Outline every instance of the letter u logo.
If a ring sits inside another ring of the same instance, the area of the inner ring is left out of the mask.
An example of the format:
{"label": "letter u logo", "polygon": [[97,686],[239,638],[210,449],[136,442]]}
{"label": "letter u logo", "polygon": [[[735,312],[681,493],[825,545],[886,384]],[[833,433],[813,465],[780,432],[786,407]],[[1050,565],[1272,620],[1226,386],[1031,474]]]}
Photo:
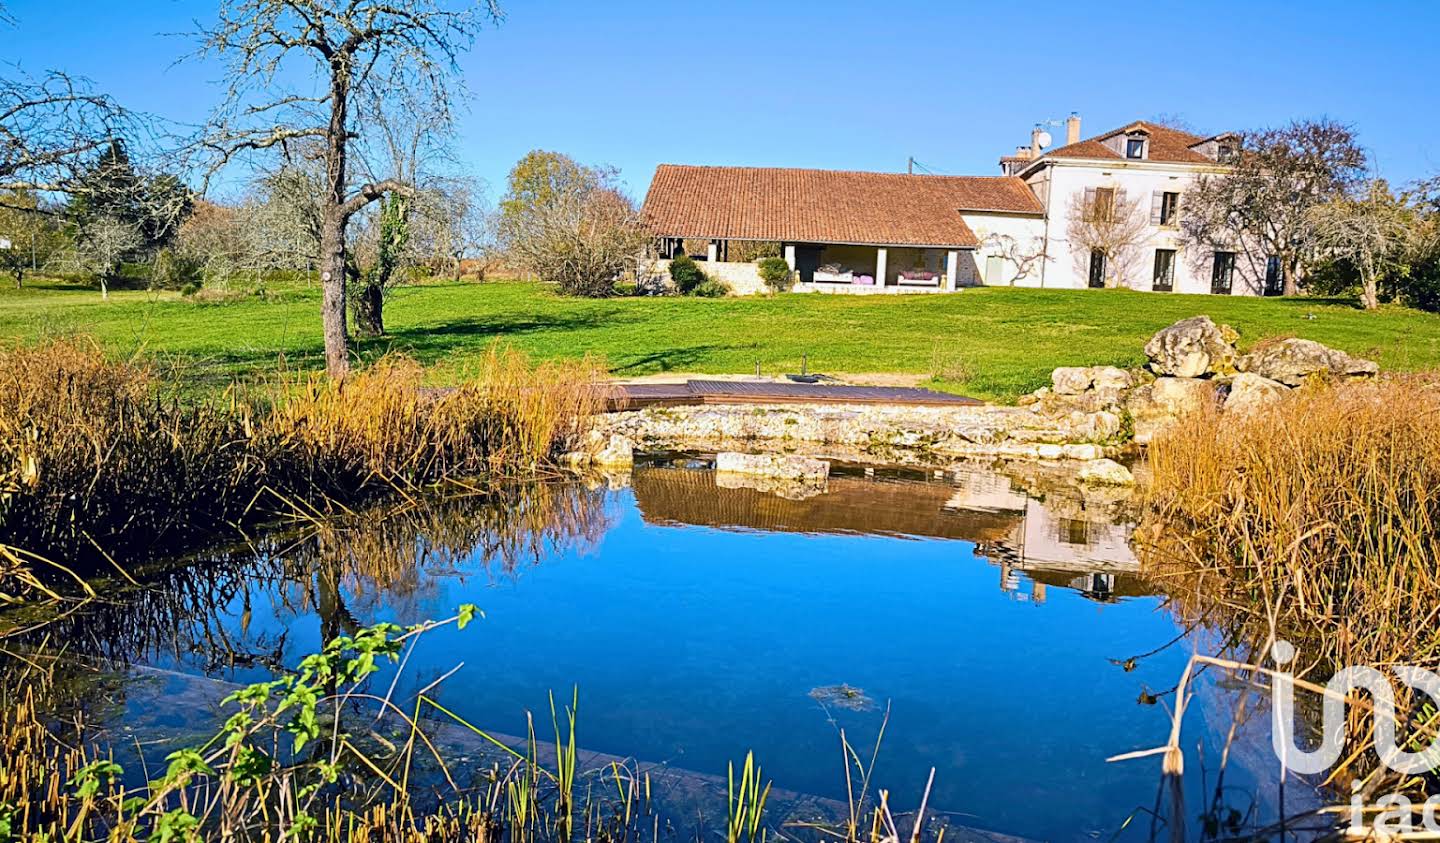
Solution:
{"label": "letter u logo", "polygon": [[[1346,697],[1354,688],[1369,691],[1374,709],[1375,747],[1383,764],[1395,772],[1413,775],[1427,772],[1440,764],[1440,737],[1420,752],[1405,752],[1396,745],[1395,697],[1390,682],[1379,670],[1365,666],[1350,666],[1336,673],[1327,684],[1328,692],[1322,700],[1322,730],[1319,748],[1307,750],[1297,745],[1295,737],[1294,688],[1293,675],[1287,671],[1276,671],[1272,685],[1272,745],[1284,768],[1295,773],[1310,775],[1326,772],[1333,767],[1344,750]],[[1440,676],[1416,666],[1399,666],[1394,669],[1395,675],[1409,687],[1421,691],[1440,705]],[[1290,663],[1296,654],[1293,645],[1283,640],[1275,643],[1271,653],[1279,667]]]}

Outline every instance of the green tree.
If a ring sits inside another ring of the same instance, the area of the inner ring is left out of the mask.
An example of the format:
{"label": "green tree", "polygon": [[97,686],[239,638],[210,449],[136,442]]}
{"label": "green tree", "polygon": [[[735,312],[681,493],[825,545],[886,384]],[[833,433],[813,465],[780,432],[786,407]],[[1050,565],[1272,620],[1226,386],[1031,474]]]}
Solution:
{"label": "green tree", "polygon": [[193,195],[180,179],[169,174],[146,175],[136,170],[124,142],[112,140],[77,177],[68,188],[69,200],[66,210],[66,217],[81,230],[100,220],[123,223],[139,234],[140,243],[136,251],[151,251],[165,246],[172,240],[193,206]]}
{"label": "green tree", "polygon": [[410,205],[407,197],[392,193],[380,201],[375,222],[375,252],[373,264],[362,270],[352,250],[347,270],[358,290],[353,305],[354,319],[357,331],[362,335],[374,337],[384,335],[383,304],[386,291],[403,269],[411,238],[410,225]]}
{"label": "green tree", "polygon": [[512,169],[507,179],[507,192],[500,202],[501,225],[514,225],[520,217],[537,209],[553,206],[569,197],[609,186],[614,174],[612,170],[581,165],[568,155],[537,149],[526,154]]}
{"label": "green tree", "polygon": [[61,248],[64,242],[63,232],[54,214],[42,206],[37,195],[31,191],[12,191],[0,194],[0,269],[13,278],[17,289],[22,288],[26,273],[45,265]]}

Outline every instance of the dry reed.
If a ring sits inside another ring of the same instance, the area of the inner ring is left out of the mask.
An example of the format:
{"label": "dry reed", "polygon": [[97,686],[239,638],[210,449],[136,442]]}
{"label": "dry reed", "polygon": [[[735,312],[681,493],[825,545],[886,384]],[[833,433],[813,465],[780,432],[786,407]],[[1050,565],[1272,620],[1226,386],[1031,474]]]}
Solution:
{"label": "dry reed", "polygon": [[1305,388],[1260,412],[1239,416],[1209,411],[1195,414],[1153,444],[1149,461],[1153,480],[1144,501],[1147,518],[1140,534],[1147,563],[1172,593],[1187,573],[1204,578],[1196,592],[1264,622],[1273,615],[1280,632],[1319,648],[1311,651],[1351,663],[1407,662],[1434,665],[1440,655],[1440,567],[1440,390],[1431,378],[1415,376]]}
{"label": "dry reed", "polygon": [[299,384],[279,379],[268,389],[231,389],[216,398],[186,400],[168,393],[165,382],[144,364],[109,361],[92,341],[64,340],[0,351],[0,531],[13,546],[61,556],[118,556],[162,545],[171,550],[189,540],[262,515],[268,503],[307,507],[323,501],[348,502],[399,488],[451,479],[511,477],[541,471],[556,454],[573,447],[599,400],[600,366],[589,362],[533,365],[517,352],[492,347],[474,379],[450,391],[425,386],[421,366],[402,356],[389,356],[341,383],[312,379]]}

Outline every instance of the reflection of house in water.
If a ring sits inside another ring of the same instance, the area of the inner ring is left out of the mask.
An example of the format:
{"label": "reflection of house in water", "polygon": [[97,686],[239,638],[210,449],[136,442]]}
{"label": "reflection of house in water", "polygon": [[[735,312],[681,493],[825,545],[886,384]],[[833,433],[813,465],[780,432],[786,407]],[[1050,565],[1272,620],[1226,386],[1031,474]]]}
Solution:
{"label": "reflection of house in water", "polygon": [[[715,472],[654,465],[636,467],[632,481],[638,509],[647,523],[819,534],[869,534],[968,541],[976,545],[976,553],[1001,566],[1001,587],[1018,599],[1044,603],[1046,587],[1070,588],[1099,601],[1149,592],[1134,575],[1139,566],[1127,543],[1130,526],[1105,520],[1104,513],[1087,511],[1083,502],[1052,495],[1044,499],[1031,496],[1006,476],[987,471],[944,472],[942,476],[919,471],[891,470],[886,479],[873,479],[868,472],[839,470],[829,477],[825,492],[791,499],[760,489],[717,484]],[[1022,574],[1032,584],[1029,593],[1023,590]]]}

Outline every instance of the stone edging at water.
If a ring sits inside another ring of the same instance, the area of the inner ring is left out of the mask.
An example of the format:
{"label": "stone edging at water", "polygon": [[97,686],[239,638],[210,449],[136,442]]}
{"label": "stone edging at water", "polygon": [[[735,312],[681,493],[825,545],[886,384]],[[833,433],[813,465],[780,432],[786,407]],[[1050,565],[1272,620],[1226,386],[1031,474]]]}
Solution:
{"label": "stone edging at water", "polygon": [[883,463],[988,458],[1059,463],[1068,466],[1082,482],[1098,485],[1129,485],[1134,479],[1115,459],[1142,446],[1186,414],[1213,404],[1227,412],[1250,412],[1317,378],[1332,379],[1376,375],[1377,365],[1308,340],[1290,338],[1260,343],[1247,355],[1238,354],[1235,330],[1199,315],[1176,323],[1157,333],[1144,347],[1149,362],[1144,369],[1126,370],[1111,366],[1058,368],[1052,373],[1052,385],[1022,397],[1016,405],[938,406],[791,404],[752,404],[658,407],[600,415],[581,449],[569,455],[572,465],[629,466],[635,452],[664,450],[821,455],[838,451],[851,461]]}

